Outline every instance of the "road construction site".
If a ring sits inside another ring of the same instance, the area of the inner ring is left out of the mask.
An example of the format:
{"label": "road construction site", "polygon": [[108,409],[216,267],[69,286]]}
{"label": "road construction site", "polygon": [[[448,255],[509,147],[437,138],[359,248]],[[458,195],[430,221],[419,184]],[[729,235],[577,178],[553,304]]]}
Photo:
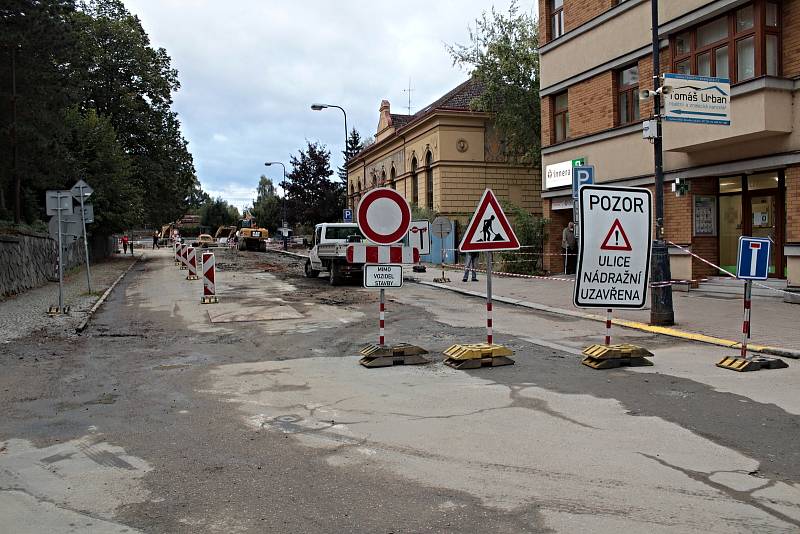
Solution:
{"label": "road construction site", "polygon": [[498,302],[494,309],[495,341],[513,350],[515,365],[459,371],[442,364],[442,352],[453,344],[483,342],[486,313],[480,298],[406,280],[402,289],[386,289],[386,343],[412,343],[428,350],[429,364],[368,369],[358,364],[360,347],[377,341],[379,295],[355,282],[339,287],[303,276],[303,259],[282,254],[216,249],[216,304],[201,305],[202,284],[177,268],[171,250],[147,251],[97,311],[83,333],[39,338],[33,334],[0,346],[5,373],[0,378],[0,398],[7,410],[0,427],[0,509],[10,531],[89,532],[727,532],[796,532],[800,526],[800,401],[796,393],[800,366],[791,358],[787,369],[738,374],[713,365],[732,349],[615,326],[614,343],[635,343],[653,352],[653,366],[599,371],[579,364],[583,347],[602,341],[604,325],[589,319]]}

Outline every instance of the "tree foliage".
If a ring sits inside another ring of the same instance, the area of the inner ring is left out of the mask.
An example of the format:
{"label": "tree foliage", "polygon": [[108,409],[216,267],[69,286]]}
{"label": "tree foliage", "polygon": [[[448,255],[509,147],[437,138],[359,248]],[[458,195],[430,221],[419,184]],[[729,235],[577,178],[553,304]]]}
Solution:
{"label": "tree foliage", "polygon": [[516,1],[512,1],[507,14],[498,12],[493,8],[475,21],[475,27],[469,29],[469,43],[446,46],[455,64],[468,70],[472,76],[484,85],[485,91],[471,103],[473,108],[494,113],[494,122],[507,156],[513,160],[535,166],[540,165],[541,132],[539,83],[538,21],[532,16],[520,11]]}
{"label": "tree foliage", "polygon": [[514,231],[525,253],[521,255],[517,252],[506,252],[500,253],[500,259],[503,263],[503,271],[522,274],[539,274],[544,270],[542,261],[546,236],[546,227],[549,220],[535,216],[528,211],[509,202],[502,202],[503,210],[511,220]]}
{"label": "tree foliage", "polygon": [[343,151],[344,161],[343,165],[338,170],[338,176],[346,188],[347,185],[347,170],[346,166],[347,162],[362,150],[364,146],[360,133],[354,128],[353,128],[348,136],[346,149]]}
{"label": "tree foliage", "polygon": [[289,203],[288,217],[291,222],[303,225],[313,225],[322,222],[332,222],[340,219],[341,213],[345,206],[344,183],[331,181],[330,177],[334,174],[330,167],[330,153],[323,144],[308,142],[306,149],[298,151],[298,156],[292,156],[290,160],[292,170],[287,176],[287,199]]}
{"label": "tree foliage", "polygon": [[264,175],[262,175],[259,182],[256,199],[250,211],[260,226],[268,229],[271,235],[275,235],[277,228],[280,226],[282,218],[282,203],[271,180]]}
{"label": "tree foliage", "polygon": [[240,218],[238,209],[219,197],[215,199],[210,199],[201,206],[198,211],[201,226],[208,228],[213,235],[220,226],[235,226]]}
{"label": "tree foliage", "polygon": [[13,107],[10,100],[11,54],[16,61],[17,97],[17,173],[22,178],[23,218],[29,221],[44,217],[44,190],[69,187],[81,177],[95,189],[96,232],[107,233],[144,223],[156,226],[180,217],[190,205],[199,206],[206,201],[196,179],[192,158],[182,134],[176,113],[172,109],[172,94],[179,89],[178,74],[164,48],[153,48],[139,20],[118,0],[47,0],[7,0],[0,10],[0,188],[0,218],[7,217],[13,206]]}

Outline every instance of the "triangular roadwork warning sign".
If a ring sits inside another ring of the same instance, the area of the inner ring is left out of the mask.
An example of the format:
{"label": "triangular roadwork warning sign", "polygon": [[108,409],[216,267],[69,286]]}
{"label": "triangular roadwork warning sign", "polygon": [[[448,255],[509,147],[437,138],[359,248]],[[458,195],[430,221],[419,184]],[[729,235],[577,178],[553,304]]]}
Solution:
{"label": "triangular roadwork warning sign", "polygon": [[619,219],[616,218],[610,229],[601,246],[601,250],[626,251],[632,251],[631,245]]}
{"label": "triangular roadwork warning sign", "polygon": [[470,252],[516,250],[520,248],[519,242],[507,218],[494,194],[490,189],[486,189],[472,217],[459,247],[460,252]]}

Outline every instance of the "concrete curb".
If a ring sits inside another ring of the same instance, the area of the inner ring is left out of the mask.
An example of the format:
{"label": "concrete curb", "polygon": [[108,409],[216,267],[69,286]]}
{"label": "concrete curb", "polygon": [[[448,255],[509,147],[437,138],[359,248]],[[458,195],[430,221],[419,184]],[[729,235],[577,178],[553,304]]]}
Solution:
{"label": "concrete curb", "polygon": [[[734,349],[741,348],[740,342],[715,337],[697,333],[688,332],[673,328],[653,326],[635,321],[620,319],[613,319],[612,323],[619,326],[645,332],[659,334],[686,340],[710,344]],[[606,321],[605,317],[574,310],[564,309],[527,301],[499,296],[493,296],[493,301],[555,314],[602,322]],[[753,344],[748,344],[748,348],[754,352],[796,359],[800,359],[800,350]],[[486,298],[485,293],[453,287],[443,284],[415,279],[416,283],[427,286],[446,290],[468,296]]]}
{"label": "concrete curb", "polygon": [[307,259],[309,255],[305,255],[297,253],[282,250],[274,249],[267,249],[267,252],[269,252],[281,254],[300,259]]}
{"label": "concrete curb", "polygon": [[107,299],[111,293],[119,283],[133,268],[144,255],[138,257],[134,257],[135,261],[122,273],[119,276],[106,290],[97,302],[92,306],[87,315],[76,328],[76,333],[80,334],[85,330],[96,311],[98,310]]}

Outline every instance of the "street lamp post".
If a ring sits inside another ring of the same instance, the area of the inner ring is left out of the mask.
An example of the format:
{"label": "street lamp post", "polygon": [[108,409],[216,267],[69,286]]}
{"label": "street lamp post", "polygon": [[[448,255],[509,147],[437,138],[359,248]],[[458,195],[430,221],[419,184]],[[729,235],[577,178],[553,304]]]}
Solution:
{"label": "street lamp post", "polygon": [[322,110],[326,108],[336,108],[342,111],[344,118],[344,127],[345,135],[344,140],[344,144],[345,166],[347,162],[347,141],[348,137],[347,120],[347,116],[345,111],[342,107],[335,105],[323,104],[317,103],[311,104],[311,109],[317,111]]}
{"label": "street lamp post", "polygon": [[663,283],[670,281],[671,277],[667,245],[664,239],[664,210],[662,133],[661,98],[663,91],[660,78],[660,52],[658,0],[651,0],[652,42],[653,80],[654,81],[653,102],[653,112],[656,122],[656,135],[654,141],[654,168],[655,212],[656,233],[652,248],[651,282],[656,286],[651,288],[651,324],[655,325],[668,326],[674,324],[674,315],[671,285]]}
{"label": "street lamp post", "polygon": [[282,209],[282,227],[281,234],[282,232],[283,249],[287,250],[288,246],[287,241],[287,231],[286,208],[286,169],[285,165],[281,162],[265,162],[265,166],[281,165],[283,169],[283,181],[281,185],[283,190]]}

